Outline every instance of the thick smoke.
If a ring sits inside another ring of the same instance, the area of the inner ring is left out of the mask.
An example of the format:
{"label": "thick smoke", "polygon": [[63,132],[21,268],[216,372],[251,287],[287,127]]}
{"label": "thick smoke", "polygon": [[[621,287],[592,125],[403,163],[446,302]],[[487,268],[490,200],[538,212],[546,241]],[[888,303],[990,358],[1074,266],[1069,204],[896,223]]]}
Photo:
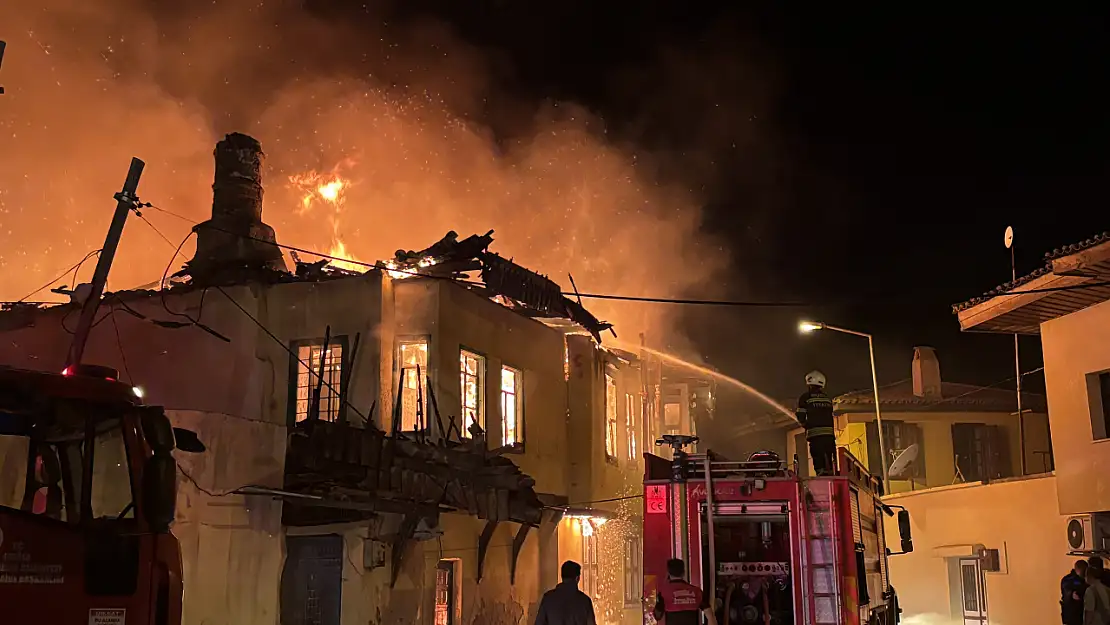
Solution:
{"label": "thick smoke", "polygon": [[[231,9],[218,4],[180,14],[155,14],[137,1],[46,0],[38,3],[8,2],[0,4],[0,36],[10,44],[0,78],[9,92],[0,98],[0,217],[0,299],[17,299],[51,279],[101,243],[131,155],[148,162],[139,190],[141,199],[197,222],[208,218],[211,200],[212,150],[218,137],[236,129],[257,136],[268,154],[264,217],[283,243],[327,251],[337,233],[351,255],[362,260],[389,258],[397,248],[421,249],[453,229],[463,235],[495,229],[495,250],[568,286],[568,272],[582,291],[661,296],[706,293],[727,259],[720,245],[699,234],[699,198],[684,187],[658,183],[651,155],[607,141],[602,120],[570,102],[514,103],[496,88],[489,58],[457,39],[441,23],[399,24],[369,19],[370,27],[312,17],[299,9],[265,5]],[[146,223],[130,218],[109,287],[128,288],[159,280],[173,249]],[[623,339],[648,330],[657,344],[674,343],[671,308],[588,301],[594,313],[615,323]],[[288,178],[311,170],[339,174],[351,182],[340,213],[318,204],[304,211],[301,192]],[[143,215],[176,246],[192,224],[149,208]],[[81,270],[83,281],[91,275],[91,261]],[[31,300],[57,298],[46,290]]]}

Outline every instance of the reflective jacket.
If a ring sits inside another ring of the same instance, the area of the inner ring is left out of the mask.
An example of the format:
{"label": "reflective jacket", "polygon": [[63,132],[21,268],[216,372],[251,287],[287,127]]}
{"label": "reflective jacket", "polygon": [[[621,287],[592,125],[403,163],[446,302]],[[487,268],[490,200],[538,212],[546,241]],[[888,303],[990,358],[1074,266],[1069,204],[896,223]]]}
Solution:
{"label": "reflective jacket", "polygon": [[835,436],[832,399],[821,390],[821,388],[814,391],[807,391],[799,398],[796,416],[806,430],[807,438],[812,438],[816,436]]}
{"label": "reflective jacket", "polygon": [[706,598],[701,590],[695,586],[683,580],[669,579],[659,587],[654,614],[657,621],[662,620],[664,625],[699,625],[699,612],[709,608]]}

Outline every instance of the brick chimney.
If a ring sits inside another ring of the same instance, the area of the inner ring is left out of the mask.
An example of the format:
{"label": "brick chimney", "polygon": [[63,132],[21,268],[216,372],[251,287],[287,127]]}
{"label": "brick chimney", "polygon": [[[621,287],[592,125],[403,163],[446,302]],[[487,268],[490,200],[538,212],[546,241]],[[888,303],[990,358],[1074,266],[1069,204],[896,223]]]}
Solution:
{"label": "brick chimney", "polygon": [[913,392],[915,396],[923,398],[942,398],[939,362],[934,349],[930,347],[915,347],[912,365],[912,374]]}
{"label": "brick chimney", "polygon": [[276,245],[275,231],[262,221],[263,189],[261,172],[264,155],[259,141],[245,134],[231,133],[219,142],[214,150],[215,164],[212,213],[211,219],[196,226],[197,238],[196,253],[186,269],[196,282],[217,282],[246,279],[259,272],[287,270],[281,250]]}

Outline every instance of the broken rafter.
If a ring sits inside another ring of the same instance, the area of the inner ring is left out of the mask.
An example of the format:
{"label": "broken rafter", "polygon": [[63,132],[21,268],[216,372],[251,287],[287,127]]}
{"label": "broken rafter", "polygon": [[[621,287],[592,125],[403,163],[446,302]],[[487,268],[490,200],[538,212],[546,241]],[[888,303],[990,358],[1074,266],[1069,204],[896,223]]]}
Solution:
{"label": "broken rafter", "polygon": [[479,537],[478,544],[477,562],[476,581],[480,582],[483,575],[484,561],[488,551],[489,544],[498,525],[498,521],[491,520],[486,523],[482,533]]}
{"label": "broken rafter", "polygon": [[516,534],[512,546],[512,551],[510,569],[510,585],[515,584],[515,578],[519,555],[523,547],[531,526],[527,525],[521,525]]}

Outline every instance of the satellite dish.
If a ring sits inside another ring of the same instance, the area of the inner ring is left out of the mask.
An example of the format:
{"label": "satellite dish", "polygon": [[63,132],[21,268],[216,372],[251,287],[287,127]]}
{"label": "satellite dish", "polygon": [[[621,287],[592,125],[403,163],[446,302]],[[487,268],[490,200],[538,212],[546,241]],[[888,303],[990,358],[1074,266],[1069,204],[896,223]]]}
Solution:
{"label": "satellite dish", "polygon": [[919,447],[916,443],[911,445],[899,453],[888,469],[888,475],[895,478],[900,477],[908,470],[919,455]]}
{"label": "satellite dish", "polygon": [[1009,249],[1011,248],[1013,241],[1014,234],[1012,226],[1007,226],[1004,236],[1004,243],[1006,248]]}

